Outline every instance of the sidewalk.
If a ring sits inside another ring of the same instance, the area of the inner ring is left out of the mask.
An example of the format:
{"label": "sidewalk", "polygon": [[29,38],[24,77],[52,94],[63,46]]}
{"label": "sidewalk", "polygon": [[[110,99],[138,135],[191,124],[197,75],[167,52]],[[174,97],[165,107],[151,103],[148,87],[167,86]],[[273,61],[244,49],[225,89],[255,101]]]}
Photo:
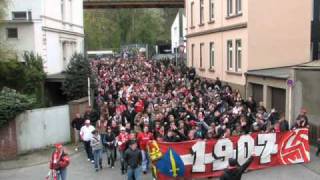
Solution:
{"label": "sidewalk", "polygon": [[310,146],[310,154],[311,162],[307,164],[303,164],[303,166],[307,168],[317,174],[320,174],[320,156],[318,157],[315,156],[316,150],[318,149],[314,146]]}
{"label": "sidewalk", "polygon": [[[48,163],[50,159],[51,154],[54,150],[54,146],[50,148],[44,149],[33,152],[28,153],[17,157],[16,159],[7,161],[0,161],[0,170],[4,170],[17,169],[25,167],[35,166],[38,165]],[[65,152],[69,154],[70,155],[72,155],[78,152],[79,151],[75,151],[74,146],[75,145],[69,144],[68,144],[64,146],[65,150]]]}

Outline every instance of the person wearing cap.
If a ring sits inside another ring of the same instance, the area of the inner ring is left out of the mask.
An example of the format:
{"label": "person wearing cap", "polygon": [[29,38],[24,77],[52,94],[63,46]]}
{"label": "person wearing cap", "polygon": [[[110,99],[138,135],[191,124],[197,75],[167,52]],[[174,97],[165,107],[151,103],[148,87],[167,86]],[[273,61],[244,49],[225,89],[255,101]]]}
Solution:
{"label": "person wearing cap", "polygon": [[100,134],[99,133],[97,130],[93,130],[92,133],[93,135],[90,141],[90,145],[92,148],[94,159],[94,167],[96,171],[96,172],[102,169],[102,152],[103,148]]}
{"label": "person wearing cap", "polygon": [[120,130],[120,132],[116,139],[117,139],[117,143],[120,154],[121,169],[121,173],[124,174],[125,174],[126,168],[125,170],[124,157],[124,153],[126,149],[126,144],[129,139],[129,135],[126,131],[125,127],[121,127]]}
{"label": "person wearing cap", "polygon": [[49,167],[52,171],[51,175],[58,178],[56,179],[58,180],[66,180],[67,174],[67,168],[70,162],[70,159],[66,153],[64,152],[62,144],[55,144],[55,151],[52,153],[49,165]]}
{"label": "person wearing cap", "polygon": [[139,148],[138,149],[137,141],[135,140],[130,140],[129,143],[129,148],[125,151],[124,155],[124,159],[126,163],[128,180],[142,180],[141,173],[142,175],[141,163],[142,165],[142,154]]}
{"label": "person wearing cap", "polygon": [[220,180],[241,180],[242,175],[249,166],[253,160],[253,156],[252,156],[241,166],[240,167],[236,159],[229,159],[229,164],[230,168],[226,169],[223,174],[220,178]]}
{"label": "person wearing cap", "polygon": [[92,149],[90,143],[91,140],[93,136],[92,131],[96,130],[95,129],[90,123],[90,120],[86,120],[85,123],[85,125],[81,128],[80,132],[80,136],[84,144],[85,150],[87,155],[88,161],[91,161],[91,163],[94,163],[94,158],[92,153]]}

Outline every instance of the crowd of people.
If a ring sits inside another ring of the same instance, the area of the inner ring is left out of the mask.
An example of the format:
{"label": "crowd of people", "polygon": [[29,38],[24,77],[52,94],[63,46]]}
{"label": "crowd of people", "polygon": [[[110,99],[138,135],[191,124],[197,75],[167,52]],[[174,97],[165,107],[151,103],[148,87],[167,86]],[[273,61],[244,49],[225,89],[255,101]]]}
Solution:
{"label": "crowd of people", "polygon": [[[95,100],[98,108],[94,111],[90,106],[84,115],[78,114],[72,123],[75,132],[75,136],[79,136],[83,142],[88,156],[88,160],[95,164],[96,171],[102,170],[101,156],[104,151],[107,155],[108,165],[113,169],[116,158],[120,157],[122,174],[128,172],[129,176],[139,180],[140,175],[136,168],[141,167],[140,171],[147,174],[150,161],[147,152],[147,145],[150,140],[170,142],[177,142],[201,139],[226,138],[254,132],[282,132],[291,129],[308,127],[308,120],[305,110],[302,110],[294,125],[290,128],[283,112],[279,113],[275,108],[268,112],[264,106],[250,97],[246,100],[242,98],[240,91],[232,88],[227,84],[222,84],[218,77],[215,82],[197,77],[194,69],[182,66],[175,66],[167,62],[153,61],[139,61],[110,60],[108,61],[92,61],[92,70],[96,76],[97,91],[95,95]],[[137,155],[137,150],[141,151],[141,156]]]}

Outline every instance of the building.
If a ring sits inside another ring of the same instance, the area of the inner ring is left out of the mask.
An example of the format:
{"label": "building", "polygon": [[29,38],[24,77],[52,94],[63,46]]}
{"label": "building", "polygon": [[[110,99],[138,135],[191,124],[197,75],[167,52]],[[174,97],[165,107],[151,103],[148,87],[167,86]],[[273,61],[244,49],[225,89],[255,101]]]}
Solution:
{"label": "building", "polygon": [[179,47],[182,46],[186,47],[186,27],[187,29],[186,22],[186,17],[183,10],[181,8],[178,12],[176,17],[171,27],[171,43],[172,53],[178,53],[179,51]]}
{"label": "building", "polygon": [[313,0],[313,11],[312,24],[311,29],[312,27],[311,40],[311,48],[312,58],[313,60],[317,60],[320,59],[320,30],[319,32],[320,26],[320,0]]}
{"label": "building", "polygon": [[61,85],[64,79],[64,74],[61,72],[65,71],[72,55],[76,52],[82,53],[84,48],[83,8],[83,0],[10,0],[8,3],[7,14],[5,18],[5,24],[0,29],[0,40],[5,42],[8,46],[16,51],[19,60],[23,61],[23,55],[25,51],[32,51],[43,57],[43,62],[44,70],[47,74],[47,79],[45,84],[47,101],[49,105],[53,105],[64,104],[66,100],[61,91]]}
{"label": "building", "polygon": [[187,43],[188,65],[196,68],[197,74],[200,76],[211,79],[218,77],[224,82],[239,90],[245,96],[247,80],[246,72],[253,70],[280,67],[295,65],[308,62],[312,59],[311,52],[311,32],[312,10],[312,0],[305,1],[297,0],[284,1],[272,0],[267,1],[245,0],[186,0],[187,32]]}
{"label": "building", "polygon": [[83,18],[83,4],[82,0],[12,0],[8,2],[7,15],[5,19],[5,25],[1,29],[1,40],[6,42],[11,47],[17,51],[19,59],[22,60],[23,51],[32,51],[42,56],[45,72],[49,75],[60,73],[65,70],[73,53],[78,52],[83,52],[84,41]]}
{"label": "building", "polygon": [[247,94],[253,96],[258,101],[264,101],[267,109],[275,108],[280,112],[285,113],[286,117],[291,125],[292,124],[302,108],[307,110],[310,127],[310,139],[314,144],[320,136],[320,123],[319,119],[320,113],[319,114],[320,98],[319,94],[320,84],[320,61],[318,60],[293,66],[254,70],[250,70],[246,73],[247,79]]}

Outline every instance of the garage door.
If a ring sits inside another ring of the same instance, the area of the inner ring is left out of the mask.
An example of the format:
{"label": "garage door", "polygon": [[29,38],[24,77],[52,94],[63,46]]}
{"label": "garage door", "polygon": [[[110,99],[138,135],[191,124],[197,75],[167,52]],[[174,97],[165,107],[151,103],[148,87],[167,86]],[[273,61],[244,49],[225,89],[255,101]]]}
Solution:
{"label": "garage door", "polygon": [[275,88],[271,88],[272,94],[272,104],[271,102],[272,108],[278,109],[276,110],[281,113],[285,113],[286,105],[286,91],[285,89]]}
{"label": "garage door", "polygon": [[259,104],[259,102],[263,101],[263,85],[257,84],[252,83],[251,86],[252,84],[252,95],[254,100]]}

